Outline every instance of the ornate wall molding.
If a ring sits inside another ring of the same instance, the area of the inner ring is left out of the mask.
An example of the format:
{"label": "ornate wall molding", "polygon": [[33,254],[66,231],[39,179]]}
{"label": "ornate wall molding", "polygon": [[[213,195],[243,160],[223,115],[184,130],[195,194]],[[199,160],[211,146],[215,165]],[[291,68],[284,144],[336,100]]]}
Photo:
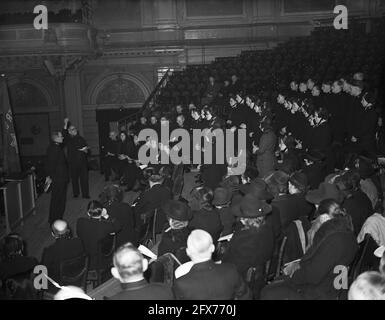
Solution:
{"label": "ornate wall molding", "polygon": [[99,95],[106,86],[113,81],[120,79],[127,80],[132,82],[139,87],[143,94],[145,100],[151,92],[150,87],[145,78],[137,74],[129,73],[115,72],[117,73],[104,73],[99,76],[91,82],[87,90],[85,98],[85,104],[90,105],[97,105],[97,99]]}
{"label": "ornate wall molding", "polygon": [[[10,76],[7,82],[9,87],[11,88],[18,85],[24,83],[29,85],[36,89],[42,96],[45,101],[42,105],[25,106],[19,107],[15,106],[15,111],[22,112],[20,111],[27,112],[39,112],[36,110],[52,111],[56,111],[58,107],[56,101],[54,92],[49,88],[42,82],[36,78],[24,77],[21,79],[15,76]],[[33,103],[33,101],[30,102]]]}

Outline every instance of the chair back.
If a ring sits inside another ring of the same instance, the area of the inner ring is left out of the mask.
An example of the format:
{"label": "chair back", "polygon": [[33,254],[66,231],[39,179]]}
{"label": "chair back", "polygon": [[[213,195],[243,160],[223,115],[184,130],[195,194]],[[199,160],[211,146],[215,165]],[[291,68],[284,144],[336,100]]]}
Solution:
{"label": "chair back", "polygon": [[286,235],[282,240],[280,247],[278,257],[278,261],[275,276],[275,278],[278,278],[281,272],[283,263],[283,257],[285,250],[287,239]]}
{"label": "chair back", "polygon": [[375,249],[378,247],[377,243],[374,241],[370,234],[366,234],[364,240],[361,244],[355,258],[352,263],[349,269],[349,285],[362,273],[366,271],[374,270],[378,270],[379,263],[380,261],[374,254]]}
{"label": "chair back", "polygon": [[139,244],[142,244],[147,247],[150,248],[155,244],[156,231],[157,223],[158,209],[154,209],[150,214],[145,214],[142,216],[146,217],[139,229]]}
{"label": "chair back", "polygon": [[70,259],[65,260],[60,263],[60,283],[63,285],[72,285],[80,287],[86,292],[86,284],[87,276],[89,265],[89,260],[88,255],[84,254],[77,257]]}
{"label": "chair back", "polygon": [[182,192],[184,185],[184,177],[183,175],[181,176],[177,176],[175,180],[172,181],[174,181],[172,189],[172,193],[173,197],[174,200],[178,200],[182,193]]}
{"label": "chair back", "polygon": [[306,233],[310,227],[310,223],[305,219],[300,219],[292,221],[284,231],[284,236],[287,237],[285,249],[282,262],[284,264],[301,258],[305,254],[307,245],[308,245]]}
{"label": "chair back", "polygon": [[245,280],[249,287],[252,293],[253,297],[253,299],[257,299],[257,301],[260,297],[260,292],[262,288],[266,285],[268,272],[270,265],[270,260],[266,262],[264,266],[254,267],[250,267],[247,271]]}
{"label": "chair back", "polygon": [[174,273],[177,267],[181,265],[180,261],[171,253],[166,253],[150,264],[150,275],[149,282],[159,282],[167,284],[172,286],[175,278],[175,274]]}
{"label": "chair back", "polygon": [[109,266],[112,266],[112,260],[115,249],[116,243],[116,235],[114,234],[110,234],[98,241],[97,246],[97,256],[98,266],[97,271],[100,272],[109,268]]}
{"label": "chair back", "polygon": [[116,234],[109,234],[103,238],[98,241],[97,246],[97,265],[96,270],[89,270],[87,273],[87,281],[92,281],[93,287],[98,286],[106,280],[108,280],[108,276],[111,276],[108,270],[112,265],[112,260],[116,245]]}
{"label": "chair back", "polygon": [[109,257],[113,255],[115,249],[116,241],[116,235],[114,234],[110,234],[98,241],[98,254],[102,257]]}
{"label": "chair back", "polygon": [[[349,287],[360,274],[366,271],[373,270],[378,270],[379,263],[379,259],[374,256],[374,251],[378,246],[377,244],[369,234],[366,234],[364,239],[361,243],[353,261],[352,262],[349,267],[348,274],[348,285]],[[348,289],[343,289],[339,291],[337,298],[339,300],[347,300],[348,293]]]}

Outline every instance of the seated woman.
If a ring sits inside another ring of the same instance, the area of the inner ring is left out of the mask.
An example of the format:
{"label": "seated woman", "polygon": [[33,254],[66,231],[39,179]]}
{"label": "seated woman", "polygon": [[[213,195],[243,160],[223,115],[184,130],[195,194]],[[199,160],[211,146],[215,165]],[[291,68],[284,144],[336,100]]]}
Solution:
{"label": "seated woman", "polygon": [[264,280],[262,276],[264,273],[266,262],[270,260],[272,256],[274,248],[274,236],[272,226],[265,223],[266,216],[272,212],[272,207],[261,200],[259,200],[251,194],[247,194],[242,200],[239,206],[234,206],[234,215],[238,218],[239,223],[228,245],[228,247],[221,261],[234,264],[242,276],[246,278],[247,272],[250,267],[256,268],[257,274],[261,275],[259,283],[255,283],[256,292],[254,292],[255,297],[259,296],[259,290],[264,286]]}
{"label": "seated woman", "polygon": [[137,246],[137,235],[135,229],[135,218],[134,213],[129,204],[122,202],[123,198],[123,190],[119,186],[115,185],[107,185],[100,196],[100,200],[107,210],[108,215],[112,218],[116,220],[121,226],[121,230],[117,233],[116,244],[116,248],[128,242],[130,242]]}
{"label": "seated woman", "polygon": [[350,217],[343,210],[336,209],[338,204],[334,203],[333,205],[327,206],[327,211],[323,210],[319,210],[320,214],[313,225],[311,233],[314,232],[310,246],[303,257],[298,262],[294,262],[287,266],[284,271],[285,275],[282,279],[266,286],[261,293],[262,300],[313,300],[336,299],[339,293],[334,286],[334,281],[337,275],[334,271],[337,266],[349,266],[355,257],[358,247],[356,239],[354,235]]}
{"label": "seated woman", "polygon": [[323,199],[319,204],[318,208],[315,213],[315,215],[310,228],[307,233],[307,250],[311,247],[313,243],[314,237],[316,233],[324,222],[328,220],[330,216],[331,217],[343,216],[347,219],[348,224],[352,226],[351,217],[346,214],[345,210],[341,208],[340,204],[334,199]]}
{"label": "seated woman", "polygon": [[208,232],[211,236],[214,244],[217,242],[223,229],[223,227],[218,210],[212,205],[213,196],[213,192],[209,189],[205,187],[196,187],[191,192],[191,198],[189,202],[189,206],[192,211],[192,219],[190,225],[191,230],[196,229],[201,229]]}
{"label": "seated woman", "polygon": [[159,244],[158,249],[158,256],[168,253],[174,254],[181,263],[189,262],[185,249],[187,246],[187,239],[190,233],[189,225],[189,221],[191,218],[191,212],[186,204],[182,202],[174,200],[169,200],[163,205],[162,210],[166,213],[169,225],[169,227],[164,231],[162,235],[162,239]]}

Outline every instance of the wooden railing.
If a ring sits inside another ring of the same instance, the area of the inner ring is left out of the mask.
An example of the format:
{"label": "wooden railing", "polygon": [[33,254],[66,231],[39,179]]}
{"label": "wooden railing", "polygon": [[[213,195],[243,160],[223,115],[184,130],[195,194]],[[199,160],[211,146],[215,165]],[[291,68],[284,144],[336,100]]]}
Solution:
{"label": "wooden railing", "polygon": [[143,104],[141,108],[135,113],[131,115],[121,119],[118,121],[119,127],[120,128],[124,127],[127,128],[127,124],[132,121],[137,120],[143,115],[147,116],[149,114],[152,109],[152,107],[156,105],[157,99],[159,97],[161,89],[166,85],[168,80],[170,76],[170,69],[168,69],[166,73],[163,76],[154,89]]}

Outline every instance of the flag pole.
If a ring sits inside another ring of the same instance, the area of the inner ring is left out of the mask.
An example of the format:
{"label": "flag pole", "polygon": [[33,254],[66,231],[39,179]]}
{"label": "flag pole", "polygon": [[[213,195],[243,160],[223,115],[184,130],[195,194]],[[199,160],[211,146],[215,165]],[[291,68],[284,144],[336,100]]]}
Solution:
{"label": "flag pole", "polygon": [[[4,105],[2,106],[3,112],[3,146],[4,150],[3,155],[3,165],[5,173],[9,174],[22,172],[22,167],[21,163],[20,150],[18,140],[16,127],[15,116],[10,99],[9,91],[7,81],[6,75],[1,73],[0,78],[0,82],[2,93],[2,99],[1,103]],[[11,155],[12,161],[8,161]],[[11,149],[9,148],[11,145]]]}

